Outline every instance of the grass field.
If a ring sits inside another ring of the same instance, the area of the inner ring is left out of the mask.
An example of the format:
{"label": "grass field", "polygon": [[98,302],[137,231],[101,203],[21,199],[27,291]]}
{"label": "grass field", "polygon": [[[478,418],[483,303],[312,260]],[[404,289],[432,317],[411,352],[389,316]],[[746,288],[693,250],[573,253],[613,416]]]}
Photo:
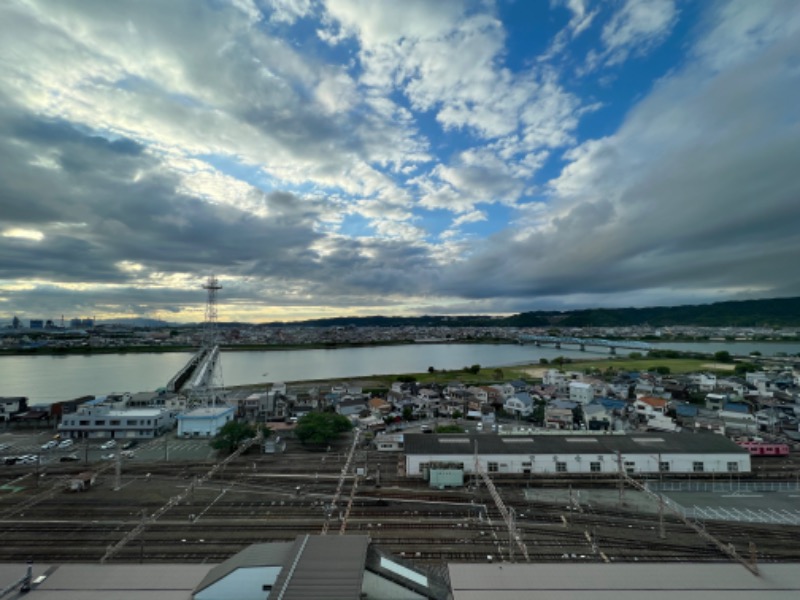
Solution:
{"label": "grass field", "polygon": [[[453,381],[458,381],[466,385],[489,385],[519,379],[526,381],[541,378],[545,370],[560,367],[556,364],[548,364],[532,363],[528,365],[517,365],[502,367],[482,368],[475,374],[463,369],[437,370],[432,373],[426,372],[389,375],[391,374],[300,382],[286,382],[290,385],[330,385],[336,382],[345,382],[354,383],[370,390],[382,390],[390,388],[393,382],[411,378],[423,385],[430,383],[446,384]],[[602,372],[610,368],[616,371],[647,371],[661,366],[669,368],[670,374],[680,374],[694,372],[713,372],[719,374],[731,374],[734,364],[715,364],[712,359],[701,359],[681,358],[671,359],[663,358],[655,359],[618,357],[576,361],[562,364],[562,370],[567,371],[587,372],[596,369]],[[247,389],[255,386],[236,386]]]}

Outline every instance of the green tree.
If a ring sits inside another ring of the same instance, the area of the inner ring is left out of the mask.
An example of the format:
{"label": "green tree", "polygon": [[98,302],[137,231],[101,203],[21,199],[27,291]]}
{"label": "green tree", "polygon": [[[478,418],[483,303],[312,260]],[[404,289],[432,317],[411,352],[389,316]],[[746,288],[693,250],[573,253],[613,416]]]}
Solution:
{"label": "green tree", "polygon": [[493,375],[494,379],[501,380],[503,379],[504,375],[503,370],[499,368],[498,368],[494,370]]}
{"label": "green tree", "polygon": [[642,357],[642,353],[638,352],[632,352],[627,356],[631,359],[641,359]]}
{"label": "green tree", "polygon": [[294,430],[294,434],[301,443],[305,445],[325,445],[336,439],[339,435],[352,429],[352,424],[349,419],[339,414],[326,412],[311,412],[300,418]]}
{"label": "green tree", "polygon": [[532,414],[532,418],[533,422],[539,425],[543,425],[545,420],[546,414],[546,404],[543,402],[537,402]]}
{"label": "green tree", "polygon": [[413,416],[413,408],[410,406],[404,406],[402,412],[403,420],[408,421],[412,420]]}
{"label": "green tree", "polygon": [[755,372],[759,370],[759,366],[755,364],[746,362],[742,363],[736,365],[734,371],[738,375],[743,375],[749,372]]}
{"label": "green tree", "polygon": [[733,359],[728,351],[719,351],[714,353],[714,359],[718,362],[724,363],[728,363],[733,362]]}
{"label": "green tree", "polygon": [[[228,452],[232,452],[236,450],[243,441],[256,437],[257,433],[256,428],[248,423],[232,420],[223,425],[215,437],[210,442],[211,447],[217,450]],[[270,431],[267,429],[265,433]]]}

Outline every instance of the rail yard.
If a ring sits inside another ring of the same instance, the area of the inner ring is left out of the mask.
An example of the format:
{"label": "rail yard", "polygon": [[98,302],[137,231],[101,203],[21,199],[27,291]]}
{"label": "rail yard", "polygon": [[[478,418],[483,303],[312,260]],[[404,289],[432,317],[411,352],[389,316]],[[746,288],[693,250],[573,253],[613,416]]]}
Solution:
{"label": "rail yard", "polygon": [[[614,478],[492,477],[493,484],[515,521],[514,537],[489,490],[478,480],[469,480],[463,488],[451,490],[431,489],[426,482],[403,477],[401,455],[360,447],[350,454],[351,442],[344,440],[326,452],[308,452],[290,441],[284,454],[260,454],[257,448],[223,463],[213,460],[127,460],[118,465],[113,460],[86,465],[54,462],[42,468],[25,465],[3,466],[0,475],[0,561],[69,562],[221,562],[251,543],[290,540],[301,533],[368,533],[381,548],[420,565],[435,566],[450,562],[563,562],[631,562],[635,561],[722,562],[732,560],[729,552],[699,533],[697,527],[740,555],[755,562],[787,562],[800,560],[800,526],[708,520],[691,524],[664,508],[644,510],[625,500],[637,492]],[[787,457],[756,459],[751,480],[796,482],[800,468],[797,452]],[[619,493],[617,503],[576,500],[570,488]],[[84,492],[66,492],[68,480],[89,469],[96,475],[93,486]],[[536,490],[563,490],[548,501]]]}

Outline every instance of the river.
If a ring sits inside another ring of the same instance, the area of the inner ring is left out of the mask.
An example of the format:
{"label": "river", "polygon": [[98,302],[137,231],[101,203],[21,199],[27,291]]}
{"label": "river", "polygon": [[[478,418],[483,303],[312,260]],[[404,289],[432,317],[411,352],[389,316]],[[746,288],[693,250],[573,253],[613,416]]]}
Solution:
{"label": "river", "polygon": [[[223,352],[221,361],[223,384],[230,386],[276,382],[422,372],[432,366],[437,369],[457,369],[475,364],[485,367],[507,366],[538,363],[541,358],[551,360],[559,356],[581,358],[604,356],[609,351],[597,348],[582,352],[572,347],[556,348],[511,344],[417,344],[398,346],[304,350]],[[130,353],[124,354],[13,356],[0,356],[0,396],[27,396],[31,405],[49,404],[88,395],[154,390],[165,385],[188,360],[192,353]],[[725,349],[732,354],[747,354],[756,350],[767,356],[782,352],[792,354],[800,353],[800,343],[718,342],[697,343],[665,343],[656,345],[664,348],[711,353]],[[621,349],[620,354],[631,352]]]}

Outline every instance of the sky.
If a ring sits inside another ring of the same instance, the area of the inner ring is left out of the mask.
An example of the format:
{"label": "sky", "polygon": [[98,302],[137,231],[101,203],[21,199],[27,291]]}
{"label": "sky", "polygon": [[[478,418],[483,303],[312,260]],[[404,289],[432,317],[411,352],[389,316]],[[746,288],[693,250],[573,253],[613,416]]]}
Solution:
{"label": "sky", "polygon": [[176,322],[202,321],[207,296],[201,285],[212,274],[219,278],[218,313],[220,321],[273,322],[337,316],[497,314],[596,307],[659,306],[800,295],[800,4],[794,0],[539,0],[5,0],[0,3],[0,320],[144,317]]}

